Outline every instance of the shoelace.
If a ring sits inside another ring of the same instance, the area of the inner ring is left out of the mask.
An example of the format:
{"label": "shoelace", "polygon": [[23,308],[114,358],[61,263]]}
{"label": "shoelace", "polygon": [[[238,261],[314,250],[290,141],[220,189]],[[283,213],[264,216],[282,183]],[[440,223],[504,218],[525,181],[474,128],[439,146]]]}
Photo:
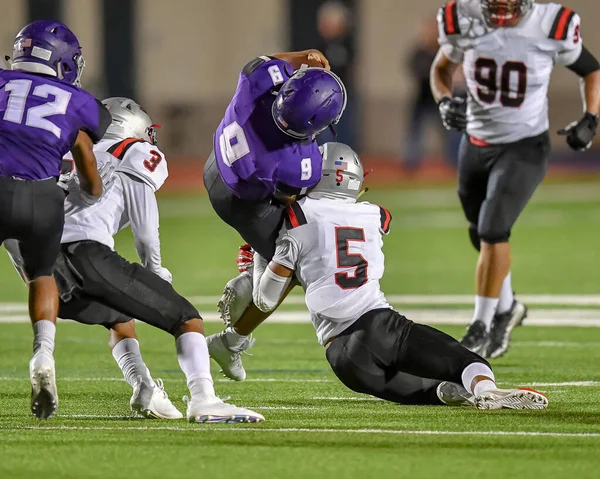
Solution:
{"label": "shoelace", "polygon": [[155,384],[157,388],[161,391],[164,399],[168,399],[168,393],[165,391],[164,386],[163,380],[161,378],[157,378],[156,380],[155,378]]}

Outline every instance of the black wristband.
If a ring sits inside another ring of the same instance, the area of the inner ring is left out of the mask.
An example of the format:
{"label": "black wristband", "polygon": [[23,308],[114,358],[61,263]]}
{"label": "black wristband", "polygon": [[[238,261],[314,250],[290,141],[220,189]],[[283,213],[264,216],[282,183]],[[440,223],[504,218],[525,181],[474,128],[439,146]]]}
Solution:
{"label": "black wristband", "polygon": [[582,78],[600,69],[600,63],[584,45],[582,51],[578,59],[572,64],[567,66],[568,68]]}

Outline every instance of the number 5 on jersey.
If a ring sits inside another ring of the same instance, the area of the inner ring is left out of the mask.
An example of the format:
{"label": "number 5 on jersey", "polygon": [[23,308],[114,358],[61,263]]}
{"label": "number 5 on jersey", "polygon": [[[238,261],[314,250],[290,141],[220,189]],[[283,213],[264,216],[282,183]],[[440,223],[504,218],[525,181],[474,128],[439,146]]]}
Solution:
{"label": "number 5 on jersey", "polygon": [[348,252],[352,242],[365,242],[365,234],[363,228],[343,227],[336,227],[335,231],[337,251],[336,252],[338,268],[342,268],[355,267],[353,275],[349,272],[335,273],[335,283],[343,290],[359,288],[368,282],[368,262],[361,254]]}

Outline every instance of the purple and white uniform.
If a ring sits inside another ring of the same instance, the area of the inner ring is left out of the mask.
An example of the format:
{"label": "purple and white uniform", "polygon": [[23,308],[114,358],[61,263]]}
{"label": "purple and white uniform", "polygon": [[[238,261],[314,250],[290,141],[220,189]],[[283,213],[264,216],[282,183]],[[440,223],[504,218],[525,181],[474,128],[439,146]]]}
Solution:
{"label": "purple and white uniform", "polygon": [[315,185],[321,178],[322,158],[316,142],[312,139],[302,140],[295,139],[282,132],[274,122],[272,116],[272,106],[280,87],[294,72],[290,64],[282,60],[265,56],[261,56],[247,64],[240,74],[236,91],[214,136],[214,147],[219,173],[227,187],[240,199],[255,202],[269,200],[277,190],[290,195],[303,194],[309,188]]}
{"label": "purple and white uniform", "polygon": [[103,105],[87,92],[75,86],[48,76],[36,75],[20,71],[0,70],[0,177],[14,177],[27,180],[41,180],[60,176],[61,159],[73,146],[80,130],[86,131],[95,143],[100,140],[111,121],[110,115]]}

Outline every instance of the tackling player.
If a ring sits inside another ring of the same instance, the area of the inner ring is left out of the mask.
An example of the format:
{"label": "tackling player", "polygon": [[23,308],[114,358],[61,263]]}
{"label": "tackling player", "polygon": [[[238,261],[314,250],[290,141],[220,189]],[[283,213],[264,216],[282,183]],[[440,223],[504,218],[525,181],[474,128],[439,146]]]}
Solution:
{"label": "tackling player", "polygon": [[270,262],[255,254],[253,277],[253,301],[262,312],[274,311],[295,274],[306,293],[306,302],[319,341],[326,349],[326,357],[337,377],[351,390],[403,404],[472,404],[481,409],[544,409],[547,405],[547,397],[534,391],[521,389],[501,390],[497,388],[492,370],[485,360],[462,346],[450,336],[428,326],[412,322],[391,308],[380,288],[379,282],[384,273],[383,236],[390,232],[391,215],[386,209],[366,202],[357,203],[364,177],[362,164],[355,152],[347,146],[339,143],[328,143],[323,146],[323,172],[321,181],[302,199],[288,207],[285,225],[277,241],[275,254]]}
{"label": "tackling player", "polygon": [[[55,273],[61,292],[59,317],[87,324],[99,324],[111,328],[111,343],[113,354],[127,381],[135,389],[130,403],[134,410],[147,417],[177,418],[182,416],[171,403],[160,386],[155,384],[141,357],[131,318],[145,322],[174,335],[179,363],[186,376],[191,396],[187,408],[187,418],[192,422],[259,422],[265,420],[260,414],[225,403],[215,396],[202,320],[197,310],[171,287],[171,273],[162,266],[159,235],[159,216],[155,193],[168,177],[166,159],[156,144],[156,125],[138,104],[127,98],[111,98],[103,101],[112,116],[112,121],[103,140],[95,148],[100,165],[109,162],[115,165],[113,184],[98,204],[86,208],[72,192],[78,188],[76,175],[68,184],[69,193],[65,206],[66,219],[60,254]],[[142,265],[128,262],[114,251],[114,234],[130,225]]]}
{"label": "tackling player", "polygon": [[[550,151],[550,145],[547,91],[554,64],[565,65],[583,80],[585,101],[583,117],[559,132],[573,150],[583,151],[589,148],[596,133],[600,103],[600,64],[583,44],[579,16],[572,10],[555,3],[537,4],[530,0],[458,0],[450,2],[440,10],[438,17],[440,49],[432,67],[431,85],[445,128],[467,131],[460,148],[458,194],[469,226],[469,234],[472,244],[480,253],[476,271],[477,292],[473,319],[462,342],[466,347],[487,357],[497,358],[507,350],[512,329],[526,317],[526,307],[514,298],[511,282],[509,237],[513,226],[545,175]],[[452,97],[452,74],[461,63],[465,74],[469,93],[465,112],[462,100]]]}
{"label": "tackling player", "polygon": [[87,204],[96,202],[102,194],[102,185],[92,147],[102,136],[110,122],[110,116],[104,107],[91,95],[80,88],[80,81],[85,64],[78,39],[64,24],[53,21],[36,21],[24,27],[15,37],[11,69],[0,70],[0,244],[9,239],[17,240],[23,257],[23,268],[30,280],[29,299],[29,310],[34,332],[33,356],[28,367],[32,387],[31,408],[34,415],[40,419],[46,419],[53,415],[58,403],[55,381],[55,366],[53,356],[58,306],[58,293],[53,274],[53,267],[60,250],[60,240],[64,225],[63,192],[57,185],[63,156],[70,150],[81,174],[79,199]]}

